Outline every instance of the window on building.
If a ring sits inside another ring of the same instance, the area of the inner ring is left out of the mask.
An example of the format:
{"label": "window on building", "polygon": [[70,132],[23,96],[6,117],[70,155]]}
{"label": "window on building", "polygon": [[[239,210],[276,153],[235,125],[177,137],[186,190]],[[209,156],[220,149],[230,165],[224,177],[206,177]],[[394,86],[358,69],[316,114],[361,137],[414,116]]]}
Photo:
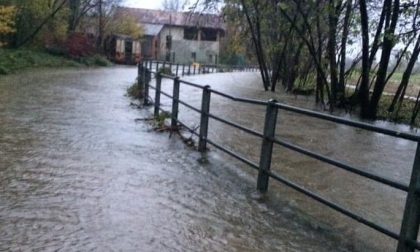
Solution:
{"label": "window on building", "polygon": [[184,39],[189,40],[198,40],[198,29],[194,27],[188,27],[184,29]]}
{"label": "window on building", "polygon": [[201,40],[208,41],[217,41],[217,38],[218,30],[214,29],[204,28],[201,31]]}

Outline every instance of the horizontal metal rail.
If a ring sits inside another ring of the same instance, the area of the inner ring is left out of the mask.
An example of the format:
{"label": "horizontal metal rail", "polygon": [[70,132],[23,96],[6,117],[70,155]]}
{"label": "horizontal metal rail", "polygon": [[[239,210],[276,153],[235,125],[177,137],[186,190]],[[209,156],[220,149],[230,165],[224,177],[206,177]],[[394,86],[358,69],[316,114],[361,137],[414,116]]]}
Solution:
{"label": "horizontal metal rail", "polygon": [[262,138],[264,138],[263,134],[260,133],[252,129],[247,128],[242,126],[238,124],[224,119],[220,117],[214,115],[210,113],[208,115],[209,117],[226,124],[238,129],[239,129],[252,135]]}
{"label": "horizontal metal rail", "polygon": [[352,212],[339,205],[328,200],[317,194],[312,192],[297,184],[285,178],[270,171],[267,171],[268,175],[272,178],[292,188],[297,191],[302,193],[331,208],[351,218],[372,228],[390,237],[398,240],[399,238],[398,234],[388,229],[374,223],[368,220],[363,217]]}
{"label": "horizontal metal rail", "polygon": [[185,84],[189,86],[196,87],[194,88],[204,89],[204,86],[200,85],[190,82],[184,80],[180,80],[180,83]]}
{"label": "horizontal metal rail", "polygon": [[[176,118],[175,119],[172,115],[171,118],[174,118],[179,124],[185,128],[191,133],[197,136],[198,136],[198,133],[193,129],[188,126],[181,121]],[[165,110],[161,108],[159,108],[159,110],[166,113],[171,114],[170,112]]]}
{"label": "horizontal metal rail", "polygon": [[354,127],[387,135],[417,142],[420,141],[420,136],[418,135],[386,128],[380,127],[366,123],[354,121],[347,119],[327,114],[306,109],[304,109],[280,103],[276,103],[276,106],[280,109],[317,118],[322,119],[340,124]]}
{"label": "horizontal metal rail", "polygon": [[200,136],[199,135],[196,131],[185,124],[181,121],[177,119],[176,120],[177,122],[188,130],[188,131],[196,136]]}
{"label": "horizontal metal rail", "polygon": [[246,103],[258,105],[262,105],[265,106],[269,103],[268,102],[254,99],[245,98],[232,96],[216,90],[214,89],[210,89],[211,92],[218,95],[229,99],[234,101]]}
{"label": "horizontal metal rail", "polygon": [[[283,104],[272,100],[264,101],[233,96],[210,88],[210,86],[204,86],[182,80],[175,76],[157,73],[157,88],[148,84],[147,87],[157,90],[156,99],[160,100],[160,94],[164,95],[173,100],[173,108],[176,112],[176,116],[172,115],[172,123],[177,122],[199,138],[199,151],[205,151],[207,143],[242,162],[259,171],[257,187],[262,193],[268,189],[268,177],[272,178],[338,212],[398,241],[398,252],[414,251],[414,249],[420,249],[420,243],[416,240],[420,222],[415,218],[420,218],[418,211],[412,209],[420,209],[420,190],[417,186],[420,182],[420,135],[410,133],[377,126],[363,122],[354,121],[336,116]],[[276,137],[275,133],[277,114],[278,109],[352,127],[411,141],[417,142],[417,150],[412,172],[410,185],[366,171],[362,168],[353,166],[318,153]],[[309,157],[334,166],[343,170],[408,193],[402,224],[401,232],[397,233],[371,221],[364,217],[280,175],[270,171],[273,144],[277,144],[291,150]],[[207,138],[207,133],[209,118],[243,131],[251,135],[258,137],[263,140],[259,164]],[[256,105],[266,106],[266,115],[263,133],[243,126],[210,113],[210,101],[211,93],[238,102]],[[180,83],[201,89],[203,93],[201,110],[179,99],[179,87]],[[201,114],[200,125],[200,134],[178,120],[178,103]],[[174,80],[174,95],[161,91],[161,77]],[[160,102],[156,102],[155,109],[160,106]]]}
{"label": "horizontal metal rail", "polygon": [[172,80],[176,78],[177,77],[173,75],[169,75],[167,74],[161,73],[161,76],[168,79],[172,79]]}
{"label": "horizontal metal rail", "polygon": [[361,176],[392,187],[403,191],[408,192],[408,185],[403,184],[399,182],[381,177],[372,173],[361,170],[362,169],[355,168],[347,164],[340,162],[306,149],[299,146],[277,138],[273,138],[275,139],[271,139],[274,143],[278,144],[284,147],[297,152],[313,158],[335,166],[343,169],[344,170],[348,171]]}
{"label": "horizontal metal rail", "polygon": [[169,98],[173,99],[173,96],[169,94],[165,93],[167,92],[161,91],[160,92],[160,93]]}
{"label": "horizontal metal rail", "polygon": [[417,249],[418,250],[420,250],[420,243],[418,241],[410,240],[408,241],[407,241],[410,245],[411,246]]}
{"label": "horizontal metal rail", "polygon": [[201,114],[202,112],[201,110],[196,108],[189,104],[181,100],[178,100],[179,103],[192,110]]}
{"label": "horizontal metal rail", "polygon": [[210,140],[211,139],[206,139],[208,143],[212,145],[218,149],[241,161],[255,169],[258,170],[259,168],[258,164],[257,164],[250,160],[237,154],[234,152]]}
{"label": "horizontal metal rail", "polygon": [[[276,103],[276,107],[282,110],[293,112],[320,119],[322,119],[340,124],[354,127],[371,131],[391,136],[408,140],[418,142],[420,141],[420,137],[419,135],[381,127],[362,122],[359,122],[351,120],[336,116],[297,107],[280,103]],[[226,98],[236,101],[260,105],[266,105],[269,104],[265,101],[258,100],[232,96],[216,90],[210,89],[211,92]],[[193,83],[181,80],[180,82],[197,88],[203,89],[203,86]],[[172,79],[175,78],[172,76],[168,76]]]}

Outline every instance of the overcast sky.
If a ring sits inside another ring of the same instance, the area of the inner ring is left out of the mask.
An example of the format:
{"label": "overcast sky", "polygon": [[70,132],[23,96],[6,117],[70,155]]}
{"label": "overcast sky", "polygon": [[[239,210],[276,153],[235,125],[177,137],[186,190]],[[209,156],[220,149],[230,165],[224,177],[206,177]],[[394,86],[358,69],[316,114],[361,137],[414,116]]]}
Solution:
{"label": "overcast sky", "polygon": [[163,0],[125,0],[123,3],[124,6],[131,7],[141,8],[152,9],[161,9]]}

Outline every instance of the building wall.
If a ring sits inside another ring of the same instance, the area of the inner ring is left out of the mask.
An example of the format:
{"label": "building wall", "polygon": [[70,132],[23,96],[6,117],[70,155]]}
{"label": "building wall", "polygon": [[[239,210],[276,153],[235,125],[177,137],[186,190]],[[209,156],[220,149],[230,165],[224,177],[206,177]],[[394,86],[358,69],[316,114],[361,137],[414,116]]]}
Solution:
{"label": "building wall", "polygon": [[[170,61],[187,64],[194,62],[209,64],[215,64],[219,57],[220,44],[219,41],[211,41],[189,40],[184,40],[184,27],[170,27],[165,26],[162,30],[160,34],[159,45],[159,60],[167,60],[166,36],[170,34],[172,37],[172,49],[170,55]],[[194,52],[196,56],[194,61],[193,54]]]}
{"label": "building wall", "polygon": [[158,38],[155,36],[144,36],[141,42],[141,46],[142,58],[145,59],[157,59],[158,52],[158,48],[156,48]]}

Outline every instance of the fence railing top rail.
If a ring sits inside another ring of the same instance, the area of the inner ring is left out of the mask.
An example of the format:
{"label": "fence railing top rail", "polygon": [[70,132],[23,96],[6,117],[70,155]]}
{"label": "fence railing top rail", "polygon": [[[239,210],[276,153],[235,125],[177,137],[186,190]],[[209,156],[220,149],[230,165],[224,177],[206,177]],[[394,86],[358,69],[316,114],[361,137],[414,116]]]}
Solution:
{"label": "fence railing top rail", "polygon": [[[274,105],[279,109],[300,114],[340,124],[362,129],[391,136],[416,142],[420,142],[420,135],[404,131],[400,131],[371,124],[364,122],[357,121],[329,114],[324,113],[302,108],[297,107],[278,102]],[[268,105],[269,102],[261,100],[247,98],[234,96],[211,88],[210,89],[211,92],[234,101],[258,105]],[[201,89],[204,89],[204,86],[191,82],[180,79],[180,83],[181,83]],[[172,79],[172,80],[176,78],[176,76],[169,75],[161,73],[160,74],[162,77]],[[151,71],[151,73],[158,74],[158,72]]]}
{"label": "fence railing top rail", "polygon": [[321,119],[333,122],[344,125],[350,126],[375,132],[395,137],[413,141],[420,142],[420,135],[387,128],[373,125],[368,123],[362,122],[357,121],[344,118],[307,109],[300,108],[293,106],[281,103],[276,103],[277,108],[288,111],[304,115]]}
{"label": "fence railing top rail", "polygon": [[174,79],[178,77],[175,75],[171,75],[163,73],[160,73],[161,77],[167,78],[170,79]]}

